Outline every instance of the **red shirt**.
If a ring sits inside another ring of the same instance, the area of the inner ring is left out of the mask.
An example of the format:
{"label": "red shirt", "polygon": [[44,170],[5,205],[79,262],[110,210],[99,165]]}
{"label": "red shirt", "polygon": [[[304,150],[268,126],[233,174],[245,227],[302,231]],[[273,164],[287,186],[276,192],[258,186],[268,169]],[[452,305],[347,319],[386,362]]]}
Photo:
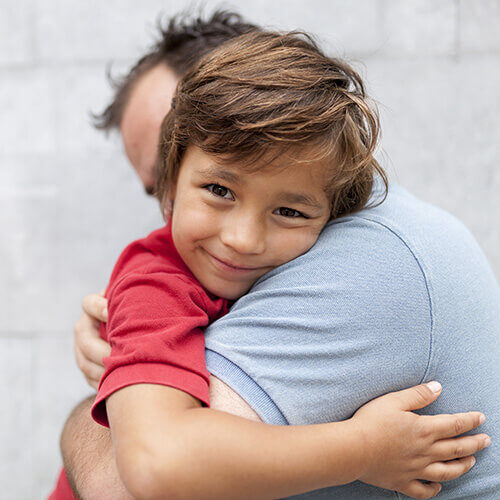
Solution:
{"label": "red shirt", "polygon": [[78,500],[76,496],[73,493],[69,482],[66,475],[64,468],[62,468],[59,475],[55,488],[46,500]]}
{"label": "red shirt", "polygon": [[228,311],[229,301],[215,296],[203,288],[182,260],[173,244],[170,221],[166,226],[131,244],[123,251],[114,268],[106,293],[108,300],[108,322],[100,326],[101,336],[111,344],[111,355],[104,359],[105,372],[100,382],[96,399],[91,411],[95,421],[109,427],[104,399],[125,386],[141,383],[149,383],[165,385],[179,389],[193,396],[209,407],[209,374],[206,367],[203,329]]}

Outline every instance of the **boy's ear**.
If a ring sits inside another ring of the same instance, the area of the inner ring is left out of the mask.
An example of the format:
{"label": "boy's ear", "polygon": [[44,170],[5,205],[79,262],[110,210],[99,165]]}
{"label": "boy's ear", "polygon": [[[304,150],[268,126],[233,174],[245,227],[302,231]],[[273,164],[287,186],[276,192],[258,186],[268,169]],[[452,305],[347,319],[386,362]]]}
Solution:
{"label": "boy's ear", "polygon": [[172,181],[174,182],[171,182],[167,191],[167,200],[169,200],[173,203],[175,199],[176,189],[177,181]]}
{"label": "boy's ear", "polygon": [[173,212],[174,201],[175,195],[175,184],[174,184],[169,187],[169,188],[167,192],[166,198],[164,206],[164,219],[167,220],[169,219]]}
{"label": "boy's ear", "polygon": [[173,212],[173,202],[170,198],[167,194],[164,206],[164,212],[163,214],[166,221],[170,218]]}

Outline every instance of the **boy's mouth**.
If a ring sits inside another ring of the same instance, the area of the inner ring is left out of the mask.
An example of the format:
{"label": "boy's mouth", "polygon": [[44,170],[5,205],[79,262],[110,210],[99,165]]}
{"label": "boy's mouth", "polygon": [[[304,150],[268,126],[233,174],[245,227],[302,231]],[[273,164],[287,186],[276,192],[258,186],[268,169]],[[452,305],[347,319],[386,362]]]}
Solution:
{"label": "boy's mouth", "polygon": [[258,269],[262,269],[262,267],[252,267],[240,265],[238,265],[227,260],[216,257],[207,251],[205,250],[208,255],[217,263],[224,268],[228,270],[240,271],[244,272],[253,271]]}

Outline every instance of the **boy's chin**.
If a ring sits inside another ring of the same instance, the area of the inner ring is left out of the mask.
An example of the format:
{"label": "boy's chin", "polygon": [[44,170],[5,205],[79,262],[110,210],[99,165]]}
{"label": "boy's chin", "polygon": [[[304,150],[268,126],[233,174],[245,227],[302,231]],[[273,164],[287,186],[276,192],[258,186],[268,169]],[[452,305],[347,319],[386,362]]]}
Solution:
{"label": "boy's chin", "polygon": [[204,285],[205,289],[215,296],[228,300],[235,301],[248,292],[252,285],[253,284],[239,286],[237,287],[224,284],[208,284]]}

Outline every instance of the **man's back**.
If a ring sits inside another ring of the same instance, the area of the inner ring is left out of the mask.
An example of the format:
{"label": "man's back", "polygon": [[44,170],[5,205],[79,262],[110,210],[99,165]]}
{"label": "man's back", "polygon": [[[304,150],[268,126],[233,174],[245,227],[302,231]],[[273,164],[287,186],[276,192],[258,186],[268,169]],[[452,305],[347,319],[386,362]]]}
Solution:
{"label": "man's back", "polygon": [[[481,430],[490,434],[494,443],[498,438],[500,407],[496,393],[500,383],[500,350],[499,346],[500,300],[498,285],[484,256],[470,233],[452,216],[417,199],[400,187],[392,186],[388,198],[382,205],[332,222],[326,228],[315,246],[306,254],[266,274],[233,307],[230,314],[206,329],[207,359],[209,371],[233,388],[251,405],[264,421],[277,424],[304,424],[346,419],[362,404],[384,393],[434,379],[443,383],[443,393],[435,403],[423,410],[427,413],[448,413],[475,409],[483,411],[488,418]],[[500,458],[494,445],[477,455],[478,463],[464,478],[444,484],[440,497],[449,498],[467,497],[496,498],[500,485]],[[390,498],[397,494],[358,483],[314,493],[314,498]]]}

